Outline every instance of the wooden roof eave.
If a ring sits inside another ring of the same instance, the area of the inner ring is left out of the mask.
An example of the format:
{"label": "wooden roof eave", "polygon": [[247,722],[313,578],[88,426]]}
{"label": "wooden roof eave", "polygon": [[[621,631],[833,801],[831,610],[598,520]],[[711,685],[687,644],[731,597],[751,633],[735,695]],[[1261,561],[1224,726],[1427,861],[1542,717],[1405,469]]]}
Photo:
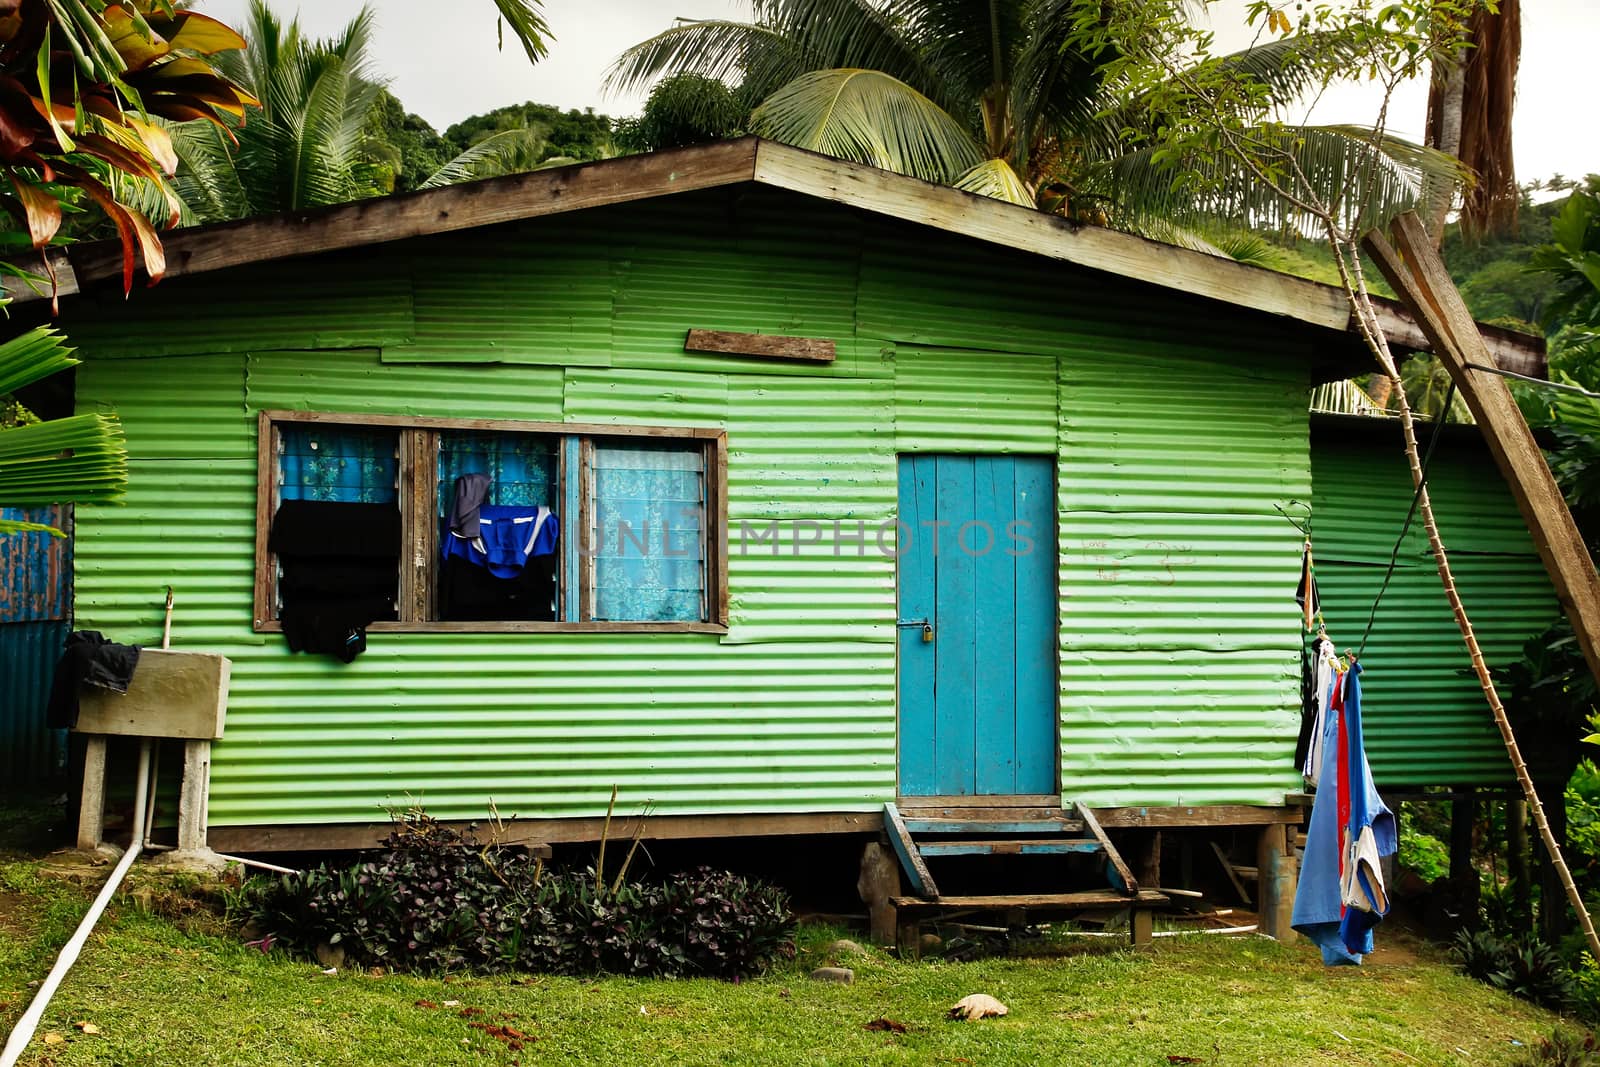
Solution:
{"label": "wooden roof eave", "polygon": [[[313,211],[287,213],[173,231],[163,236],[169,278],[287,258],[362,247],[693,191],[754,182],[1150,284],[1270,314],[1344,334],[1352,333],[1349,305],[1338,288],[1104,228],[1079,225],[1062,218],[966,192],[756,138],[743,138],[370,199]],[[121,277],[122,251],[118,241],[104,241],[50,251],[61,296],[85,290]],[[1543,340],[1485,326],[1485,336],[1500,366],[1539,377],[1545,372]],[[1392,343],[1410,350],[1428,350],[1428,340],[1399,303],[1382,301],[1379,310]],[[6,292],[20,303],[49,296],[9,277]]]}

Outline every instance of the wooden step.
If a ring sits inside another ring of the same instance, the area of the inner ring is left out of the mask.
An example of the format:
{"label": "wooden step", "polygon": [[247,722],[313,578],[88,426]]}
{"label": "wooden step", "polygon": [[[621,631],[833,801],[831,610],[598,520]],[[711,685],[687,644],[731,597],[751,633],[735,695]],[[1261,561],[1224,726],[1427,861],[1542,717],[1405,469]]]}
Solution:
{"label": "wooden step", "polygon": [[1088,854],[1101,853],[1103,849],[1099,842],[1093,839],[1073,838],[1047,838],[1043,839],[1003,838],[1004,839],[919,842],[918,847],[923,857],[937,857],[971,855],[1031,855],[1079,853]]}
{"label": "wooden step", "polygon": [[922,818],[902,813],[906,829],[913,834],[1037,834],[1076,833],[1083,830],[1083,823],[1060,818],[1030,819],[1021,820],[982,818]]}
{"label": "wooden step", "polygon": [[1024,909],[1127,908],[1131,906],[1149,907],[1167,904],[1169,898],[1155,890],[1142,890],[1130,897],[1111,890],[1093,891],[1050,894],[976,896],[948,896],[932,900],[907,896],[892,897],[891,902],[897,908],[918,911],[966,909],[981,910]]}

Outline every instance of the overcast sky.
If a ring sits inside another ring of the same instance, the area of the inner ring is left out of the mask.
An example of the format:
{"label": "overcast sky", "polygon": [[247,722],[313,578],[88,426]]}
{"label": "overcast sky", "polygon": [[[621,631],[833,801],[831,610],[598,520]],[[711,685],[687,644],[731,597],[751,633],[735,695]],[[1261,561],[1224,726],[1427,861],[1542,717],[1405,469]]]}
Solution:
{"label": "overcast sky", "polygon": [[[604,72],[620,50],[669,26],[674,18],[744,18],[749,11],[743,0],[545,0],[545,10],[555,38],[547,59],[532,67],[514,42],[497,52],[495,8],[489,0],[458,0],[448,5],[432,0],[373,0],[379,24],[375,51],[377,62],[406,108],[423,116],[439,130],[469,115],[528,100],[619,115],[637,113],[640,98],[605,96],[601,86]],[[1518,180],[1600,172],[1600,123],[1593,116],[1595,45],[1600,42],[1600,4],[1594,0],[1522,0],[1523,47],[1515,127]],[[333,35],[360,9],[361,0],[271,0],[275,9],[286,15],[298,7],[306,30],[318,36]],[[1372,122],[1377,103],[1370,90],[1353,85],[1329,92],[1313,117],[1320,122]],[[1425,112],[1425,85],[1404,89],[1393,104],[1390,127],[1397,134],[1420,140]],[[1221,44],[1232,49],[1248,42],[1242,30],[1243,0],[1225,0],[1211,15]],[[197,7],[239,27],[248,0],[203,0]]]}

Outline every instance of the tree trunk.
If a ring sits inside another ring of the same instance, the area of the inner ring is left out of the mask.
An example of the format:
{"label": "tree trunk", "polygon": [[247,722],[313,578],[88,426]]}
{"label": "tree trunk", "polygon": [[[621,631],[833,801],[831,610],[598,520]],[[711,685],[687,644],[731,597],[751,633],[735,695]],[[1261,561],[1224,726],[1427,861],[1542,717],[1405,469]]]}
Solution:
{"label": "tree trunk", "polygon": [[[1531,914],[1531,873],[1526,801],[1520,798],[1507,801],[1505,813],[1507,832],[1507,864],[1513,896],[1513,902],[1519,915]],[[1558,838],[1565,846],[1564,838]]]}
{"label": "tree trunk", "polygon": [[[1571,921],[1561,874],[1547,852],[1540,855],[1540,901],[1538,931],[1541,939],[1551,946],[1555,945],[1571,930]],[[1538,789],[1552,836],[1563,852],[1567,846],[1566,834],[1567,822],[1565,803],[1565,779],[1558,782],[1550,779],[1538,782]]]}
{"label": "tree trunk", "polygon": [[[1430,94],[1427,138],[1427,145],[1457,158],[1460,153],[1466,80],[1465,59],[1452,65],[1442,82],[1436,81]],[[1447,181],[1429,180],[1424,185],[1427,231],[1436,249],[1441,246],[1448,214],[1453,205],[1455,189],[1453,183]]]}

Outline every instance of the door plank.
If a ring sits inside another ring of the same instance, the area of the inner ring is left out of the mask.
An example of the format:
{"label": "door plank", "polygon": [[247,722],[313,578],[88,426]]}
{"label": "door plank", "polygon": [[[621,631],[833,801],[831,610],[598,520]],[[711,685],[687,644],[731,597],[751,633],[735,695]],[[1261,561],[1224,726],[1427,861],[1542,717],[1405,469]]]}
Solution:
{"label": "door plank", "polygon": [[934,627],[935,665],[935,780],[941,794],[966,795],[976,793],[976,618],[974,612],[977,561],[957,546],[958,528],[972,516],[974,507],[973,463],[971,456],[936,456],[936,526],[928,531],[937,538],[934,544],[935,608]]}
{"label": "door plank", "polygon": [[1015,681],[1017,766],[1015,788],[1018,793],[1052,793],[1058,788],[1057,759],[1059,736],[1057,677],[1057,574],[1055,485],[1053,460],[1045,457],[1020,457],[1015,460],[1016,521],[1028,524],[1017,529],[1028,541],[1003,540],[1004,549],[1014,553],[1016,579]]}
{"label": "door plank", "polygon": [[1008,456],[981,456],[974,459],[975,513],[964,537],[958,529],[958,548],[975,556],[976,710],[976,794],[1016,794],[1018,757],[1015,640],[1018,621],[1015,559],[1003,550],[1006,527],[1015,517],[1015,460]]}
{"label": "door plank", "polygon": [[[924,642],[920,627],[903,627],[898,630],[899,670],[899,766],[900,794],[905,796],[938,795],[935,777],[934,665],[936,644]],[[932,619],[934,583],[932,547],[922,521],[933,517],[935,463],[932,456],[905,456],[899,461],[899,497],[900,533],[907,541],[898,547],[899,620]]]}

